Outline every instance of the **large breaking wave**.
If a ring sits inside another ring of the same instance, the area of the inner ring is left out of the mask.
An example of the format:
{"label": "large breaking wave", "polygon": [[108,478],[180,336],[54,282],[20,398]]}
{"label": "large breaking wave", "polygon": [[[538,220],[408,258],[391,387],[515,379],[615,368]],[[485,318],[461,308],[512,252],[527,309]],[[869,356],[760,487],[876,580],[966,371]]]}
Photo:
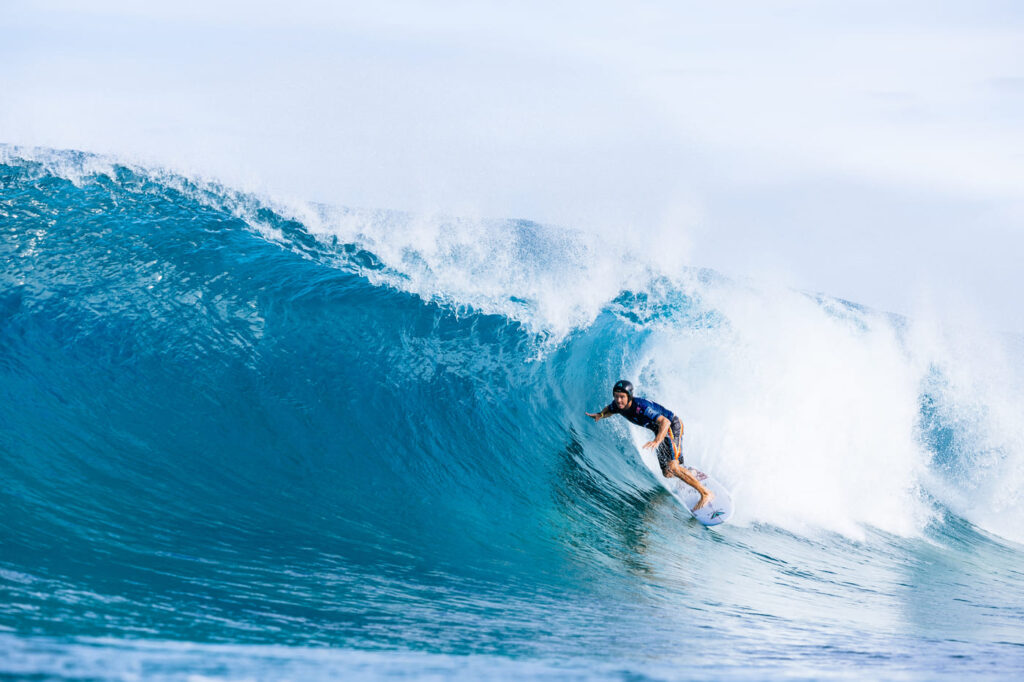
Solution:
{"label": "large breaking wave", "polygon": [[[549,642],[560,642],[603,608],[583,601],[571,613],[553,606],[602,584],[604,599],[632,591],[653,518],[667,513],[687,523],[635,450],[641,436],[618,423],[591,424],[582,413],[605,404],[611,382],[622,376],[684,417],[686,457],[733,488],[738,510],[729,529],[882,544],[925,535],[960,539],[971,526],[1009,541],[1024,541],[1024,426],[1018,416],[1024,399],[1019,341],[880,313],[845,301],[726,277],[628,243],[594,243],[585,233],[521,221],[471,220],[276,203],[203,182],[78,154],[4,148],[0,163],[3,274],[0,283],[0,507],[5,591],[21,609],[5,613],[6,627],[22,632],[159,636],[221,641],[330,642],[370,646],[393,637],[411,648],[484,651],[527,650],[539,640],[534,624],[547,621]],[[443,637],[426,625],[446,622]]]}

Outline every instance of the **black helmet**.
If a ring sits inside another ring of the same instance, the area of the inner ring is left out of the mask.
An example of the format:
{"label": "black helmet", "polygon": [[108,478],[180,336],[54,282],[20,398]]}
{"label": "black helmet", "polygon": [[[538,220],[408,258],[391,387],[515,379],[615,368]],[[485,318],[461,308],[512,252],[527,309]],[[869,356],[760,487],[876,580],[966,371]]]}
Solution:
{"label": "black helmet", "polygon": [[618,392],[625,393],[631,401],[633,397],[633,391],[634,389],[632,383],[626,380],[618,380],[613,387],[613,393]]}

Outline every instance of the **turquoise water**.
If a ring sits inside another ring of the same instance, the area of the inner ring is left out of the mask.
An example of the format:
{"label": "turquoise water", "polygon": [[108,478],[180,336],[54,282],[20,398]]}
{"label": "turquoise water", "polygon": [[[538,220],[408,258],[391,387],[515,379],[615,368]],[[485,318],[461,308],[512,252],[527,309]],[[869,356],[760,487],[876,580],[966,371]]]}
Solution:
{"label": "turquoise water", "polygon": [[[0,159],[0,478],[0,676],[65,679],[439,677],[537,678],[1010,677],[1024,674],[1024,516],[1017,487],[1024,474],[1019,339],[959,338],[827,297],[761,287],[694,268],[660,269],[630,253],[604,252],[571,232],[523,221],[424,221],[398,212],[283,206],[211,184],[71,153],[4,149]],[[701,527],[667,494],[637,449],[643,435],[611,420],[594,425],[582,413],[607,403],[609,385],[621,376],[683,415],[686,460],[710,471],[734,491],[738,515],[715,531]]]}

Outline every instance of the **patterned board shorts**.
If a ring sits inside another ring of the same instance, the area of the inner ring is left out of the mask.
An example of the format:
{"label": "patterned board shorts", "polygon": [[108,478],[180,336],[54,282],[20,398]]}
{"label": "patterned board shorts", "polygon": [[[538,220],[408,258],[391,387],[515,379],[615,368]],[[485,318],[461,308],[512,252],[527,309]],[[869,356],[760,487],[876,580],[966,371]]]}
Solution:
{"label": "patterned board shorts", "polygon": [[657,449],[657,453],[659,464],[664,472],[670,461],[676,460],[681,466],[683,464],[682,445],[682,425],[679,419],[675,417],[670,426],[670,431]]}

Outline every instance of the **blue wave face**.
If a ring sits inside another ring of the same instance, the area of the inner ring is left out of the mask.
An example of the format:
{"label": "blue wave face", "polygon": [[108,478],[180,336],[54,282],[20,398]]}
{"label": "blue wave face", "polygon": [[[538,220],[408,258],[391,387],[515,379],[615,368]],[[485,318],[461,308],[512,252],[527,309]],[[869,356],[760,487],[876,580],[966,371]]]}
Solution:
{"label": "blue wave face", "polygon": [[[992,429],[957,430],[956,377],[906,382],[912,410],[876,427],[888,438],[886,480],[926,487],[923,493],[875,504],[843,454],[789,442],[783,459],[766,442],[745,460],[749,438],[779,438],[770,421],[746,426],[774,408],[756,392],[768,384],[781,405],[828,404],[835,396],[810,378],[828,372],[843,387],[842,365],[815,364],[814,334],[856,368],[860,351],[882,364],[892,356],[857,307],[804,297],[784,314],[822,315],[828,322],[751,344],[741,288],[710,272],[691,272],[686,286],[657,275],[621,289],[584,323],[558,335],[535,321],[554,308],[539,289],[472,298],[472,307],[427,287],[459,279],[410,246],[368,251],[366,235],[341,240],[228,190],[113,165],[102,172],[68,172],[84,157],[54,154],[64,165],[8,157],[0,169],[3,275],[0,284],[0,628],[17,661],[0,665],[4,673],[43,669],[62,659],[72,676],[115,675],[143,660],[173,677],[173,640],[205,644],[204,656],[243,671],[236,644],[301,647],[265,653],[283,675],[331,669],[363,670],[367,660],[351,652],[374,649],[422,652],[451,674],[662,674],[675,669],[664,652],[697,646],[706,655],[693,669],[720,676],[767,676],[787,661],[812,675],[870,657],[880,670],[1001,673],[1021,669],[1019,615],[1024,605],[1019,548],[972,526],[941,495],[959,478],[942,476],[967,451],[1017,462],[1009,437],[984,452],[970,445]],[[693,523],[637,455],[638,434],[617,423],[592,424],[582,414],[607,402],[607,387],[621,375],[676,399],[694,443],[685,451],[732,486],[744,515],[715,534]],[[500,226],[536,279],[564,269],[573,241],[528,222]],[[768,361],[805,339],[797,354],[812,365],[795,389],[785,380],[804,376],[799,364],[775,376]],[[115,638],[100,647],[113,663],[96,670],[77,667],[84,638]],[[443,657],[470,653],[497,656],[467,669]],[[309,650],[324,646],[346,653],[311,662]],[[451,268],[466,262],[463,247],[445,252]],[[768,469],[781,467],[792,486],[783,491]],[[523,312],[519,317],[489,310],[489,300]],[[948,591],[953,583],[974,585],[969,595]],[[537,661],[536,667],[511,668],[508,659]],[[429,666],[413,656],[406,673]],[[150,649],[121,641],[153,639]],[[883,367],[890,380],[906,369]],[[894,334],[903,355],[910,340]],[[486,276],[474,255],[470,271]]]}

